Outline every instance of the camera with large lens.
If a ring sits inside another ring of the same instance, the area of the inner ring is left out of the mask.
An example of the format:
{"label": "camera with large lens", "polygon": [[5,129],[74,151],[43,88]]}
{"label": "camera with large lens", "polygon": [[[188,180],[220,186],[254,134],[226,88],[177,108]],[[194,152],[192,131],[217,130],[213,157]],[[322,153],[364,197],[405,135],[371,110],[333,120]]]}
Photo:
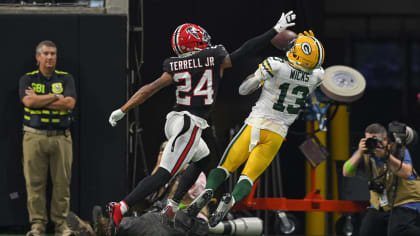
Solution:
{"label": "camera with large lens", "polygon": [[417,132],[413,129],[405,124],[397,121],[392,121],[392,122],[388,124],[388,129],[390,141],[405,146],[403,145],[415,144],[417,141]]}
{"label": "camera with large lens", "polygon": [[381,140],[375,136],[369,138],[367,138],[365,142],[366,148],[367,148],[367,152],[368,154],[372,154],[376,151],[374,150],[379,147],[381,142]]}
{"label": "camera with large lens", "polygon": [[384,184],[376,180],[371,180],[373,181],[369,181],[368,188],[369,186],[369,190],[371,190],[379,194],[382,194],[384,192],[385,186]]}

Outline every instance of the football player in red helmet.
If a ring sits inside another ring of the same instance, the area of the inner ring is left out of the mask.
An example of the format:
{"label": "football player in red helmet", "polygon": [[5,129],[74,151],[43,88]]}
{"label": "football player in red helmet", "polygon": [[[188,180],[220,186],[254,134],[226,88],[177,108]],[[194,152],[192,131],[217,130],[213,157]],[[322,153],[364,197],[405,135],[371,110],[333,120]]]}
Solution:
{"label": "football player in red helmet", "polygon": [[172,84],[176,86],[176,103],[172,111],[166,116],[165,131],[168,142],[163,152],[162,159],[159,167],[155,173],[142,179],[135,189],[122,201],[109,203],[107,208],[110,215],[110,222],[107,230],[108,234],[115,234],[123,215],[127,212],[129,208],[163,186],[183,168],[187,163],[191,163],[182,178],[177,191],[172,199],[162,212],[165,219],[174,220],[175,214],[178,210],[178,204],[183,196],[194,183],[201,171],[206,167],[209,153],[209,149],[206,143],[201,137],[203,130],[209,127],[208,123],[214,103],[220,80],[223,76],[224,69],[230,68],[234,64],[242,60],[257,57],[275,35],[293,25],[296,17],[292,10],[282,15],[275,26],[263,34],[247,41],[240,48],[229,54],[223,45],[210,46],[210,35],[200,26],[188,23],[180,25],[173,34],[171,44],[178,57],[167,58],[163,63],[163,73],[158,79],[142,87],[120,108],[112,112],[109,118],[109,122],[113,127],[132,108],[144,102],[159,90]]}
{"label": "football player in red helmet", "polygon": [[195,52],[207,48],[211,45],[210,41],[211,37],[206,31],[206,30],[199,26],[194,24],[189,23],[185,23],[177,27],[172,36],[171,44],[172,48],[177,55],[182,57],[190,55]]}

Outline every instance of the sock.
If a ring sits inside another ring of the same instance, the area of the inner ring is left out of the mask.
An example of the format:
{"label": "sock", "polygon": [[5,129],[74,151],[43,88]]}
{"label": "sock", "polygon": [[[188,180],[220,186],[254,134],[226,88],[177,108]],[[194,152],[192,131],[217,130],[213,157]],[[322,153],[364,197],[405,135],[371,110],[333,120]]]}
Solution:
{"label": "sock", "polygon": [[210,171],[209,175],[207,179],[206,189],[212,189],[214,190],[218,188],[226,179],[228,177],[224,169],[219,167],[218,167]]}
{"label": "sock", "polygon": [[127,195],[124,199],[126,205],[130,207],[135,205],[138,201],[139,202],[143,201],[145,197],[156,191],[157,191],[169,181],[171,177],[171,174],[165,169],[161,167],[159,167],[155,174],[146,177],[141,180],[134,190]]}
{"label": "sock", "polygon": [[238,181],[233,190],[232,195],[235,201],[236,202],[240,201],[246,197],[248,196],[252,189],[253,184],[251,184],[251,180],[247,177],[241,178],[244,176],[241,176]]}
{"label": "sock", "polygon": [[120,201],[120,210],[123,216],[128,210],[128,206],[127,203],[123,200],[124,201]]}
{"label": "sock", "polygon": [[189,189],[192,187],[199,176],[202,170],[196,163],[191,163],[186,170],[182,174],[180,182],[172,199],[174,201],[178,203],[180,203],[182,199]]}

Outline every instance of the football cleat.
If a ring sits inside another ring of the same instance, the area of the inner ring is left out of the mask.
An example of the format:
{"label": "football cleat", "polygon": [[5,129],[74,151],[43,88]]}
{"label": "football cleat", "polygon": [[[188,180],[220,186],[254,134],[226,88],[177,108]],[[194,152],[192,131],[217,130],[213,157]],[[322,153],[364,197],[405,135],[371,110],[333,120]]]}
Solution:
{"label": "football cleat", "polygon": [[199,26],[194,24],[189,23],[185,23],[177,27],[172,36],[171,44],[172,48],[177,55],[180,56],[186,55],[190,55],[190,53],[196,52],[211,46],[210,39],[211,39],[210,35],[206,31],[206,30]]}
{"label": "football cleat", "polygon": [[302,33],[291,43],[291,47],[286,54],[290,65],[297,69],[310,73],[313,70],[321,67],[321,66],[324,61],[325,55],[324,48],[320,41],[313,36],[313,32],[311,30],[310,33],[306,32],[303,35]]}
{"label": "football cleat", "polygon": [[196,217],[197,215],[201,210],[203,208],[209,203],[213,196],[213,190],[209,189],[206,189],[201,192],[201,193],[191,204],[188,208],[187,210],[187,214],[191,217]]}
{"label": "football cleat", "polygon": [[226,193],[222,198],[215,212],[211,214],[209,220],[209,224],[211,227],[215,227],[219,222],[223,220],[223,219],[229,211],[233,206],[234,202],[233,203],[233,198],[230,193]]}
{"label": "football cleat", "polygon": [[121,221],[122,217],[122,213],[120,207],[121,207],[121,203],[111,202],[106,206],[107,213],[109,214],[109,222],[106,231],[107,236],[113,236],[117,233],[119,225]]}

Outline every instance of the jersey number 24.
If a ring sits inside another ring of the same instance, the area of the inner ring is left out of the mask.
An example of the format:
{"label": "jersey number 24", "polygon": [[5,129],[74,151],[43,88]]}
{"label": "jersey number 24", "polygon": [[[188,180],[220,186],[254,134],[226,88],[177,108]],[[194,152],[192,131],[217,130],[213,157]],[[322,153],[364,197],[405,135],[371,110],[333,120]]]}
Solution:
{"label": "jersey number 24", "polygon": [[[174,82],[178,83],[176,91],[176,100],[177,104],[188,106],[192,105],[191,104],[191,96],[205,96],[204,101],[204,105],[209,105],[213,104],[214,100],[213,95],[214,95],[213,82],[213,69],[206,69],[203,73],[199,81],[193,90],[191,95],[192,85],[192,77],[189,71],[181,72],[174,74]],[[184,79],[184,84],[179,83]]]}

